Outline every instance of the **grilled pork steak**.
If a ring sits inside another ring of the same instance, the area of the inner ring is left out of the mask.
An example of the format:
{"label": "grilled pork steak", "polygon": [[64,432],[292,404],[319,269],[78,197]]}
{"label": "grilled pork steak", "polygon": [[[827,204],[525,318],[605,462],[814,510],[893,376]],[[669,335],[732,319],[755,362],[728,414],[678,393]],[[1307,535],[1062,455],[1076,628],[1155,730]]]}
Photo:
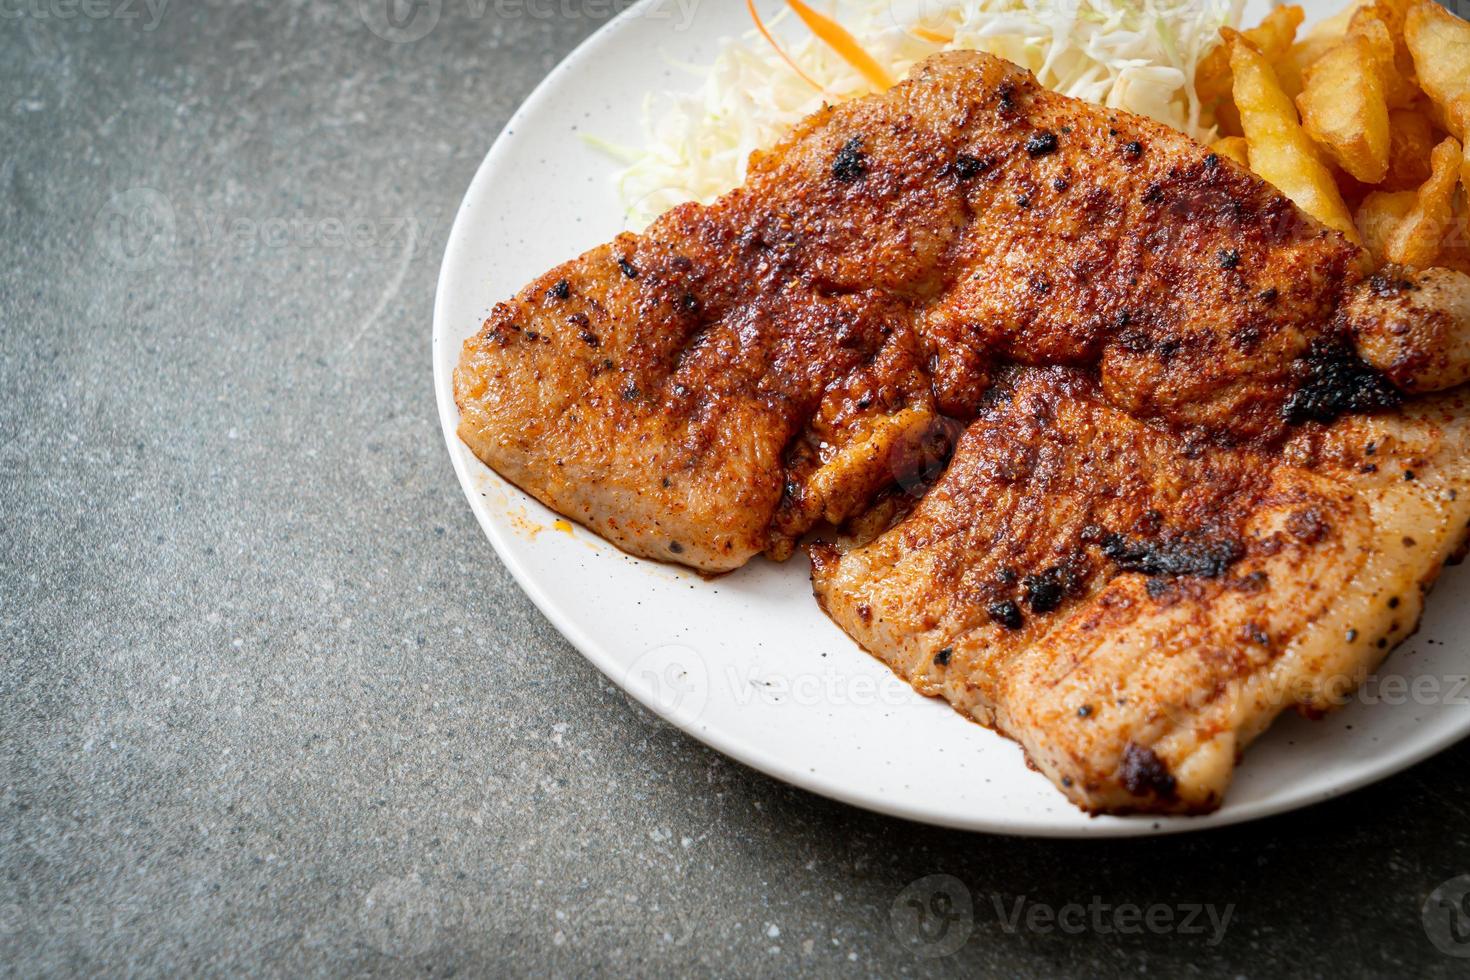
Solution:
{"label": "grilled pork steak", "polygon": [[[1470,379],[1470,278],[1441,270],[1370,270],[1366,252],[1306,216],[1260,179],[1161,124],[1055,95],[1012,64],[975,52],[932,57],[891,91],[818,112],[751,165],[748,183],[709,206],[689,204],[547,273],[497,308],[465,348],[454,380],[462,440],[504,477],[632,553],[722,573],[762,553],[780,560],[814,527],[847,526],[849,537],[814,550],[815,584],[822,606],[857,640],[925,691],[1015,738],[1074,801],[1093,810],[1197,811],[1217,806],[1238,752],[1285,705],[1327,706],[1335,677],[1357,678],[1417,622],[1419,594],[1464,534],[1464,410],[1455,395],[1401,402]],[[1388,465],[1417,475],[1391,480]]]}

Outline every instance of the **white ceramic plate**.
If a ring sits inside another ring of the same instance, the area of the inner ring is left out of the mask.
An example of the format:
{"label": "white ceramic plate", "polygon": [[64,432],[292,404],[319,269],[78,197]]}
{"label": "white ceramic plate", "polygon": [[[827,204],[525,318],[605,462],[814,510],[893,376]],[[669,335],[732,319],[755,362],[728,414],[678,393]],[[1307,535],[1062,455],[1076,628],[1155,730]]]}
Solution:
{"label": "white ceramic plate", "polygon": [[[438,407],[451,456],[472,508],[503,562],[550,621],[612,681],[672,723],[727,755],[789,783],[872,810],[957,828],[1042,836],[1120,836],[1200,829],[1261,817],[1335,796],[1402,769],[1470,733],[1470,691],[1461,639],[1470,629],[1470,577],[1452,569],[1434,594],[1422,630],[1394,655],[1355,703],[1323,721],[1286,717],[1250,750],[1222,810],[1203,818],[1089,818],[1071,806],[1045,778],[1027,768],[1017,745],[965,720],[943,703],[920,697],[825,619],[812,599],[804,558],[777,565],[761,559],[716,581],[626,555],[579,527],[574,529],[483,466],[458,440],[450,377],[463,340],[480,326],[492,306],[546,269],[612,237],[626,225],[609,180],[614,165],[582,140],[585,133],[636,144],[639,107],[647,91],[692,83],[660,55],[697,64],[712,60],[720,38],[745,31],[743,3],[648,0],[606,26],[557,67],[518,111],[486,156],[458,212],[444,259],[436,300],[433,353]],[[1324,12],[1325,4],[1308,2],[1309,13]],[[1419,689],[1399,690],[1419,677]]]}

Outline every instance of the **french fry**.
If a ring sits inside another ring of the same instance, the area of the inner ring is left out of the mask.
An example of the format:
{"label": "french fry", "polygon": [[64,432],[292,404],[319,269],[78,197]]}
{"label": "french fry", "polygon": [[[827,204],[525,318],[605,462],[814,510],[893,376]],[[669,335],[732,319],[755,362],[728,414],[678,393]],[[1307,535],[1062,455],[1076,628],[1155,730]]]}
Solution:
{"label": "french fry", "polygon": [[1212,150],[1220,156],[1227,158],[1244,168],[1249,169],[1249,161],[1247,141],[1243,137],[1235,136],[1229,136],[1217,140],[1212,146]]}
{"label": "french fry", "polygon": [[1346,33],[1351,19],[1357,10],[1367,5],[1368,0],[1354,0],[1332,16],[1316,23],[1307,32],[1307,38],[1329,37],[1339,38]]}
{"label": "french fry", "polygon": [[1307,68],[1333,47],[1337,46],[1343,39],[1343,33],[1312,34],[1294,43],[1283,57],[1273,63],[1283,90],[1294,100],[1303,90],[1303,76]]}
{"label": "french fry", "polygon": [[1454,199],[1464,161],[1464,152],[1459,141],[1450,136],[1436,147],[1431,156],[1431,176],[1415,193],[1415,204],[1389,236],[1384,247],[1384,255],[1389,261],[1417,268],[1426,268],[1434,265],[1454,220]]}
{"label": "french fry", "polygon": [[[1334,162],[1357,180],[1367,184],[1377,184],[1385,177],[1389,165],[1390,143],[1389,111],[1384,91],[1384,67],[1370,42],[1361,35],[1351,33],[1305,70],[1303,91],[1296,101],[1304,128]],[[1373,21],[1372,26],[1383,33],[1384,41],[1392,45],[1381,23]]]}
{"label": "french fry", "polygon": [[[1274,8],[1257,26],[1244,32],[1245,37],[1270,61],[1274,62],[1284,57],[1292,45],[1297,31],[1304,19],[1304,11],[1300,6],[1288,5]],[[1196,69],[1196,91],[1202,102],[1211,103],[1230,95],[1232,84],[1228,44],[1221,44],[1211,51]]]}
{"label": "french fry", "polygon": [[1412,57],[1420,86],[1442,112],[1446,127],[1451,134],[1462,140],[1470,136],[1470,24],[1446,11],[1431,0],[1420,0],[1407,13],[1405,23],[1405,40]]}
{"label": "french fry", "polygon": [[1227,30],[1232,73],[1234,101],[1240,112],[1252,171],[1276,187],[1307,213],[1356,242],[1361,241],[1350,214],[1329,168],[1319,156],[1314,143],[1301,127],[1295,107],[1283,91],[1268,61],[1238,32]]}
{"label": "french fry", "polygon": [[1413,103],[1420,95],[1415,79],[1412,59],[1403,40],[1404,14],[1387,3],[1380,2],[1358,9],[1350,23],[1347,37],[1358,37],[1366,41],[1378,62],[1378,69],[1387,104],[1392,108],[1404,108]]}
{"label": "french fry", "polygon": [[1415,205],[1417,196],[1414,191],[1373,192],[1364,199],[1357,212],[1356,223],[1365,245],[1379,262],[1386,261],[1386,250],[1389,239]]}
{"label": "french fry", "polygon": [[1402,191],[1417,189],[1431,174],[1429,163],[1430,156],[1437,142],[1434,123],[1424,111],[1416,108],[1392,110],[1389,115],[1390,137],[1388,172],[1380,183],[1381,190]]}
{"label": "french fry", "polygon": [[1268,58],[1278,58],[1287,51],[1295,39],[1296,34],[1305,18],[1304,10],[1299,5],[1285,5],[1274,8],[1256,27],[1245,32],[1247,38]]}

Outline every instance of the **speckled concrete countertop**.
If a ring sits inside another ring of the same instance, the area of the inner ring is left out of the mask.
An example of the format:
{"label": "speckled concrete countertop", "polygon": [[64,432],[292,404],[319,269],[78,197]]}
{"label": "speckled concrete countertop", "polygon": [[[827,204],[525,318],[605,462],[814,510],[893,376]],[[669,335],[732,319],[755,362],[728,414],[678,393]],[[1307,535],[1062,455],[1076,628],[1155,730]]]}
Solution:
{"label": "speckled concrete countertop", "polygon": [[0,6],[0,620],[0,972],[19,974],[815,974],[1170,975],[1467,976],[1470,908],[1426,931],[1422,909],[1435,887],[1470,870],[1470,743],[1346,800],[1239,829],[1140,843],[1063,843],[989,838],[905,824],[813,797],[735,765],[635,708],[562,640],[509,579],[471,517],[442,446],[431,395],[429,336],[433,288],[453,209],[499,127],[542,74],[621,4],[427,1],[442,16],[423,38],[392,44],[370,32],[357,2],[186,3],[181,0],[18,0]]}

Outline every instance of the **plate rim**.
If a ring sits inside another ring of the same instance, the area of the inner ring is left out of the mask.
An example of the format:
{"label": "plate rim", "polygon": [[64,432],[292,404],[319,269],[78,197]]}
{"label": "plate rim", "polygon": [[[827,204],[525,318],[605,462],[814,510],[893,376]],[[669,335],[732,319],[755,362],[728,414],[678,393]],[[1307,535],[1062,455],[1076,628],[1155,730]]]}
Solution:
{"label": "plate rim", "polygon": [[1306,797],[1283,795],[1231,807],[1228,800],[1217,812],[1199,816],[1140,815],[1128,817],[1097,816],[1076,825],[1029,824],[1022,820],[968,819],[885,796],[853,790],[842,782],[787,764],[778,756],[743,742],[723,731],[684,721],[668,710],[651,693],[623,682],[615,661],[561,609],[560,604],[527,569],[494,520],[474,483],[473,466],[500,483],[507,495],[536,503],[530,496],[479,461],[457,438],[459,414],[453,398],[451,362],[437,353],[440,343],[456,343],[446,310],[455,280],[456,257],[470,245],[473,203],[486,199],[500,158],[508,155],[517,123],[534,115],[554,94],[560,77],[612,42],[621,28],[658,0],[639,0],[584,39],[542,78],[504,124],[480,162],[460,202],[446,240],[435,291],[430,356],[432,360],[436,406],[442,433],[458,482],[483,533],[516,583],[557,631],[609,681],[663,721],[723,755],[786,784],[858,808],[927,825],[1003,836],[1054,839],[1112,839],[1160,836],[1214,830],[1313,807],[1393,776],[1470,736],[1470,717],[1426,742],[1390,750],[1352,775]]}

